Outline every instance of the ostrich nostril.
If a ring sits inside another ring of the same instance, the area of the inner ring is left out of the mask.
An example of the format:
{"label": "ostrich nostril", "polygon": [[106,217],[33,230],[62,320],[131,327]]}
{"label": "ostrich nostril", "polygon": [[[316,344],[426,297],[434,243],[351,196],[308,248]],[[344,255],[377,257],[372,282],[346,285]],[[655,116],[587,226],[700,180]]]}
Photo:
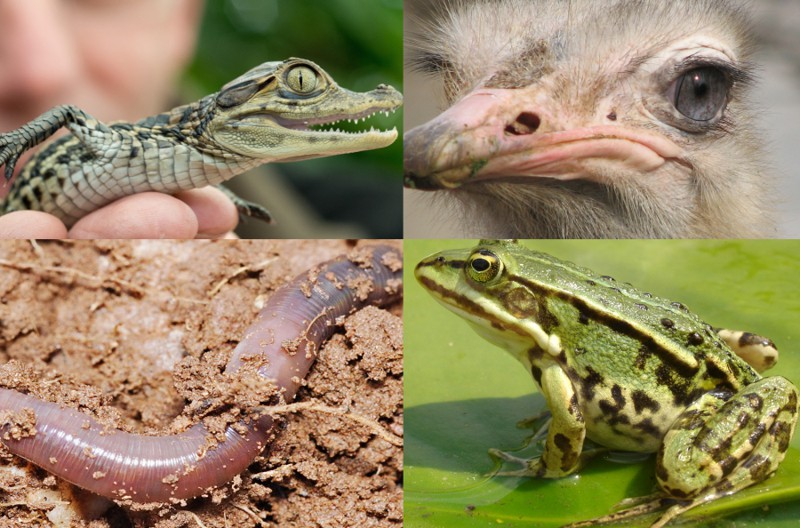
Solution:
{"label": "ostrich nostril", "polygon": [[519,114],[514,122],[506,126],[505,131],[507,133],[515,135],[522,135],[534,133],[540,125],[541,121],[537,114],[530,112],[523,112]]}

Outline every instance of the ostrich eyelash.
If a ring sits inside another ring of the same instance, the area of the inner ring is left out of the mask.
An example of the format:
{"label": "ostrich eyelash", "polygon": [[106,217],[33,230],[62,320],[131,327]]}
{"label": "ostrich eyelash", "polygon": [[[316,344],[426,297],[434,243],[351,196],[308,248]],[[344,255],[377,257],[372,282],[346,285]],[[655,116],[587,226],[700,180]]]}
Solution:
{"label": "ostrich eyelash", "polygon": [[698,55],[691,55],[682,60],[675,68],[673,74],[673,78],[677,78],[681,74],[696,68],[707,67],[713,67],[719,69],[725,76],[728,80],[731,86],[738,84],[749,86],[754,82],[755,77],[752,72],[755,67],[751,64],[735,64],[730,62]]}
{"label": "ostrich eyelash", "polygon": [[443,55],[433,52],[419,51],[414,53],[409,60],[409,64],[414,72],[430,74],[436,74],[453,69],[452,63],[446,59]]}

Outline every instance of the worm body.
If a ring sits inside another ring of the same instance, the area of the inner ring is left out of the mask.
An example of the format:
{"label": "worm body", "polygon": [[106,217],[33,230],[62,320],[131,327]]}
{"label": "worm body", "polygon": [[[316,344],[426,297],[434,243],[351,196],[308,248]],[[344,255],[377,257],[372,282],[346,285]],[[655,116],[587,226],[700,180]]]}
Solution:
{"label": "worm body", "polygon": [[[106,428],[86,414],[9,389],[0,389],[0,411],[34,411],[35,435],[13,438],[10,423],[0,424],[0,439],[11,452],[78,486],[112,499],[128,499],[139,504],[195,497],[211,487],[222,485],[244,470],[264,448],[270,436],[273,420],[268,416],[229,426],[225,433],[225,440],[208,447],[210,433],[201,422],[179,434],[166,436],[144,436]],[[361,249],[356,260],[343,255],[307,272],[275,291],[237,346],[225,370],[234,373],[248,356],[264,356],[269,362],[258,370],[259,375],[274,381],[287,401],[291,401],[314,360],[318,348],[334,331],[341,318],[367,305],[383,305],[399,299],[402,293],[400,251],[385,245]]]}

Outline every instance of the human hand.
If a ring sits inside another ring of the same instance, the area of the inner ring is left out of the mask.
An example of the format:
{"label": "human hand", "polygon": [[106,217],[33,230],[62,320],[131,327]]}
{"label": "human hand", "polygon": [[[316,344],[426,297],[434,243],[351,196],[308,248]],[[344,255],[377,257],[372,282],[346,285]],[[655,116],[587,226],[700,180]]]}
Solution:
{"label": "human hand", "polygon": [[90,239],[134,238],[150,239],[155,238],[219,238],[233,236],[231,232],[238,224],[238,214],[234,205],[221,191],[212,187],[181,192],[173,196],[152,192],[140,193],[122,198],[83,217],[69,229],[57,218],[49,214],[37,211],[18,211],[0,216],[0,238],[50,239],[59,238]]}

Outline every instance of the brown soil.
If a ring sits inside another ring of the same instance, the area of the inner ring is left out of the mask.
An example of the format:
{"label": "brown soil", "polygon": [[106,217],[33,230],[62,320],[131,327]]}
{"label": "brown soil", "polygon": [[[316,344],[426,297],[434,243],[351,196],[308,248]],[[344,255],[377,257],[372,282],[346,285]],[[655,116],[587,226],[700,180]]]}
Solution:
{"label": "brown soil", "polygon": [[[174,433],[197,420],[192,403],[226,391],[218,377],[235,345],[270,293],[308,268],[353,248],[347,241],[162,241],[71,243],[0,242],[0,384],[75,407],[123,430],[152,434]],[[400,305],[385,310],[369,307],[347,318],[343,329],[325,344],[296,400],[303,406],[284,417],[275,442],[235,481],[208,495],[182,504],[165,504],[147,508],[122,506],[88,495],[14,456],[0,444],[0,527],[22,526],[161,527],[373,527],[402,526],[402,329]]]}

